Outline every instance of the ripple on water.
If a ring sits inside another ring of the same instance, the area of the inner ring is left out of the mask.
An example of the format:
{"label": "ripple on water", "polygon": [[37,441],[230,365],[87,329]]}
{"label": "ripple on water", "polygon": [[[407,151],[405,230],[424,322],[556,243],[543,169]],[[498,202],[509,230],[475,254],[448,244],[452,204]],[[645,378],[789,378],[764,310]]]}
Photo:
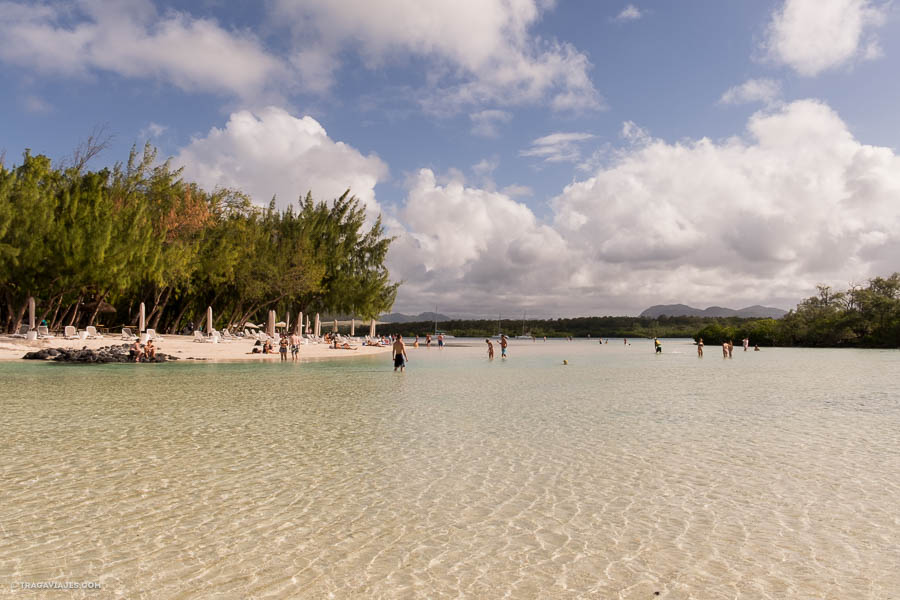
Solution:
{"label": "ripple on water", "polygon": [[147,369],[1,364],[8,435],[0,442],[0,570],[12,581],[100,581],[102,592],[66,592],[67,597],[514,597],[711,598],[891,598],[900,587],[900,519],[895,508],[900,486],[900,415],[897,353],[771,350],[723,360],[684,353],[655,356],[641,346],[551,343],[512,345],[510,360],[487,362],[480,347],[413,351],[408,372],[395,375],[381,358],[289,365],[167,365]]}

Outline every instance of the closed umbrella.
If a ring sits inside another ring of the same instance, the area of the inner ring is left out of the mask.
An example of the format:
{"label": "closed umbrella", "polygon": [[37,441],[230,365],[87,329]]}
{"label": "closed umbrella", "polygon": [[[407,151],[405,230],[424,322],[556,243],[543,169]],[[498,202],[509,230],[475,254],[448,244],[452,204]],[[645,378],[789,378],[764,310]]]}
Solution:
{"label": "closed umbrella", "polygon": [[310,317],[311,316],[307,315],[306,320],[306,326],[305,330],[307,335],[311,335],[311,330]]}
{"label": "closed umbrella", "polygon": [[338,331],[338,322],[336,318],[333,322],[333,327],[332,331],[333,333],[337,333]]}
{"label": "closed umbrella", "polygon": [[319,338],[321,333],[320,328],[321,330],[320,318],[319,313],[316,313],[315,317],[314,326],[314,336]]}
{"label": "closed umbrella", "polygon": [[274,337],[275,329],[275,314],[274,310],[270,310],[268,316],[267,333],[270,337]]}
{"label": "closed umbrella", "polygon": [[371,321],[370,325],[370,329],[369,336],[372,338],[374,338],[376,334],[376,325],[374,317]]}
{"label": "closed umbrella", "polygon": [[29,297],[28,300],[29,324],[29,332],[35,330],[35,301],[34,297]]}
{"label": "closed umbrella", "polygon": [[285,330],[286,334],[287,333],[289,332],[290,324],[290,312],[287,312],[285,322],[286,320],[285,326],[284,324]]}
{"label": "closed umbrella", "polygon": [[206,326],[207,334],[212,334],[213,330],[213,315],[211,306],[209,306],[207,312],[207,322]]}
{"label": "closed umbrella", "polygon": [[302,335],[303,331],[303,314],[301,311],[298,315],[298,319],[297,323],[295,327],[295,333],[300,334]]}
{"label": "closed umbrella", "polygon": [[145,308],[145,303],[141,302],[139,310],[139,333],[143,332],[145,328],[146,315]]}
{"label": "closed umbrella", "polygon": [[351,337],[355,336],[355,318],[353,318],[352,320],[351,318],[350,335]]}

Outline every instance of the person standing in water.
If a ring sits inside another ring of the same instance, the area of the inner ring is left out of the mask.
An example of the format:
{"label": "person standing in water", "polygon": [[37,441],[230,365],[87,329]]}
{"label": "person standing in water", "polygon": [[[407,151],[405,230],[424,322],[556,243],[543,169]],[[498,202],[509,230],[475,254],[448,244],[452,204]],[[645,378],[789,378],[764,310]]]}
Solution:
{"label": "person standing in water", "polygon": [[507,358],[507,350],[508,342],[507,335],[503,334],[500,341],[501,351],[501,358]]}
{"label": "person standing in water", "polygon": [[493,360],[494,356],[494,348],[492,343],[490,339],[485,339],[488,349],[488,356],[489,360]]}
{"label": "person standing in water", "polygon": [[418,348],[419,346],[419,338],[418,334],[416,334],[413,346],[415,347],[413,348]]}
{"label": "person standing in water", "polygon": [[698,357],[703,357],[703,353],[704,343],[702,338],[699,338],[698,342],[697,343],[697,351]]}
{"label": "person standing in water", "polygon": [[745,337],[742,341],[743,347],[744,352],[748,351],[749,345],[749,338]]}
{"label": "person standing in water", "polygon": [[443,348],[444,344],[444,337],[442,333],[437,335],[437,339],[439,348]]}
{"label": "person standing in water", "polygon": [[727,358],[729,357],[729,353],[728,342],[726,341],[722,343],[723,354],[723,358]]}
{"label": "person standing in water", "polygon": [[396,372],[399,368],[402,373],[406,365],[405,364],[408,360],[405,350],[405,346],[402,340],[402,336],[398,334],[393,344],[392,349],[394,360],[394,371]]}
{"label": "person standing in water", "polygon": [[429,348],[430,346],[431,340],[431,336],[430,334],[426,334],[426,337],[425,342],[426,348]]}
{"label": "person standing in water", "polygon": [[655,353],[660,354],[658,353],[662,353],[662,348],[661,343],[658,338],[654,338]]}

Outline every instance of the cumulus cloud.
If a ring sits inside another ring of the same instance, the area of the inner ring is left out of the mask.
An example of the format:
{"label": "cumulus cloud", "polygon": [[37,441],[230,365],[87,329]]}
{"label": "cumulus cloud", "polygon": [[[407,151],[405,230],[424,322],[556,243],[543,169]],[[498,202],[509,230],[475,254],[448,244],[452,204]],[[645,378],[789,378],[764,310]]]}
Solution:
{"label": "cumulus cloud", "polygon": [[725,104],[743,104],[760,102],[768,104],[780,97],[781,93],[781,86],[779,82],[771,79],[750,79],[740,85],[729,88],[720,98],[720,103]]}
{"label": "cumulus cloud", "polygon": [[150,122],[147,126],[141,129],[139,133],[139,137],[144,138],[157,138],[159,137],[168,130],[168,126],[158,124],[154,122]]}
{"label": "cumulus cloud", "polygon": [[637,7],[632,4],[628,4],[616,17],[615,20],[620,22],[624,22],[637,20],[641,18],[643,14]]}
{"label": "cumulus cloud", "polygon": [[773,13],[764,44],[764,49],[771,60],[788,66],[803,76],[814,76],[828,69],[843,65],[854,59],[874,59],[881,55],[880,46],[872,30],[884,24],[888,5],[870,0],[785,0],[784,5]]}
{"label": "cumulus cloud", "polygon": [[297,117],[278,107],[269,107],[257,112],[243,111],[232,113],[224,129],[212,128],[204,137],[196,137],[179,153],[174,162],[185,167],[185,176],[209,189],[219,186],[237,188],[249,194],[257,203],[267,203],[275,194],[279,207],[285,207],[311,191],[315,200],[329,200],[339,196],[348,189],[364,203],[370,216],[377,215],[380,210],[373,191],[377,182],[387,176],[387,166],[374,154],[364,155],[350,145],[330,139],[322,125],[309,116]]}
{"label": "cumulus cloud", "polygon": [[246,32],[226,30],[212,20],[193,17],[183,12],[173,11],[160,15],[149,0],[122,3],[108,0],[79,0],[75,2],[22,3],[16,2],[0,2],[0,60],[44,73],[61,76],[86,76],[98,71],[111,72],[125,77],[154,78],[170,83],[184,90],[222,92],[247,97],[258,95],[283,68],[280,61],[267,53],[255,36]]}
{"label": "cumulus cloud", "polygon": [[[486,314],[515,307],[536,315],[635,313],[654,303],[683,302],[699,305],[744,305],[758,302],[789,307],[813,292],[817,282],[845,286],[849,282],[897,270],[900,230],[900,158],[891,149],[866,145],[855,139],[837,113],[820,101],[802,100],[757,112],[749,119],[745,134],[718,141],[705,138],[667,143],[642,131],[590,177],[569,185],[551,202],[552,216],[545,223],[507,194],[469,187],[457,181],[440,184],[430,170],[419,171],[399,216],[407,228],[391,253],[393,273],[406,281],[399,298],[403,308],[424,310],[438,304],[444,312],[475,310]],[[624,130],[641,131],[632,124]]]}
{"label": "cumulus cloud", "polygon": [[534,140],[529,148],[520,151],[520,156],[540,158],[545,162],[557,163],[562,162],[578,162],[581,157],[580,143],[593,138],[593,134],[581,132],[572,132],[568,133],[558,132]]}
{"label": "cumulus cloud", "polygon": [[594,109],[602,106],[602,100],[589,78],[590,60],[571,45],[543,39],[529,32],[549,3],[539,0],[462,0],[450,3],[425,3],[402,0],[350,0],[339,2],[322,2],[315,0],[273,0],[276,20],[292,24],[299,52],[328,53],[333,61],[316,60],[320,72],[316,80],[326,84],[325,71],[337,68],[339,53],[354,46],[367,67],[376,68],[397,55],[409,55],[429,60],[428,84],[419,101],[432,111],[457,112],[467,106],[491,104],[500,105],[547,102],[556,110]]}

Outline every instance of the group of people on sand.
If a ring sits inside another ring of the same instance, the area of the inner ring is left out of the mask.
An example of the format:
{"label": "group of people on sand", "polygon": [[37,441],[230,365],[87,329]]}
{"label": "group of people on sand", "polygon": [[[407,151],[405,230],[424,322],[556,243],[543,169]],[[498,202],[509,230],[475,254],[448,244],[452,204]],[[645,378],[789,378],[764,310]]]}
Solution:
{"label": "group of people on sand", "polygon": [[[507,358],[508,339],[505,334],[501,334],[499,343],[501,350],[501,358]],[[485,341],[487,345],[488,352],[488,356],[489,360],[493,360],[494,356],[494,349],[493,342],[488,338],[486,338]]]}
{"label": "group of people on sand", "polygon": [[[443,349],[444,345],[444,335],[440,332],[436,337],[438,347]],[[432,342],[432,338],[431,334],[426,334],[425,339],[425,347],[429,348]],[[419,347],[419,336],[420,335],[416,334],[413,344],[414,349]]]}
{"label": "group of people on sand", "polygon": [[[729,340],[722,343],[723,358],[733,358],[733,353],[734,345],[732,340]],[[704,343],[702,338],[699,338],[697,342],[697,351],[698,357],[703,357]],[[745,352],[748,351],[750,343],[748,338],[745,337],[742,341],[742,345]],[[759,345],[754,345],[754,351],[756,352],[760,351]]]}
{"label": "group of people on sand", "polygon": [[134,362],[140,362],[141,359],[145,358],[152,359],[156,357],[157,350],[152,339],[148,339],[146,343],[142,345],[139,340],[135,340],[130,349],[129,354],[134,360]]}

